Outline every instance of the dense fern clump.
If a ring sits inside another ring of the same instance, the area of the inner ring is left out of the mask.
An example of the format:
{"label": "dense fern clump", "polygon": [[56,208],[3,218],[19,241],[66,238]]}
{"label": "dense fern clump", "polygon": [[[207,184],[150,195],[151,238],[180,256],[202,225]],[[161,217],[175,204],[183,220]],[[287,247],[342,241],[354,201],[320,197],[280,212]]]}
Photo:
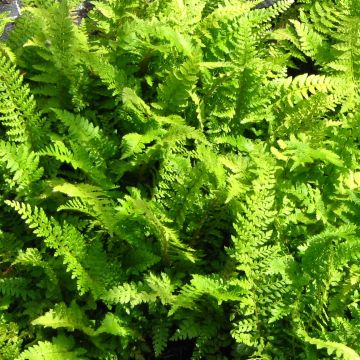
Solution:
{"label": "dense fern clump", "polygon": [[[360,0],[270,0],[107,0],[84,2],[77,0],[26,0],[20,16],[0,46],[0,358],[8,360],[135,359],[174,359],[178,356],[191,359],[360,359],[360,126]],[[2,16],[0,30],[10,21]]]}

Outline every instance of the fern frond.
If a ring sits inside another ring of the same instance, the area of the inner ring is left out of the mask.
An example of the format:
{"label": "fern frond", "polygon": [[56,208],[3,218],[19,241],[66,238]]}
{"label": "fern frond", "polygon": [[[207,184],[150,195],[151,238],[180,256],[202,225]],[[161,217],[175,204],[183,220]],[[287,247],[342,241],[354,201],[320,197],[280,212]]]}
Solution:
{"label": "fern frond", "polygon": [[10,277],[6,278],[0,278],[0,292],[6,297],[20,297],[24,299],[32,298],[34,297],[34,293],[33,292],[29,287],[29,282],[26,278],[22,277]]}
{"label": "fern frond", "polygon": [[94,160],[85,149],[81,146],[77,144],[72,143],[71,150],[64,142],[60,140],[54,140],[51,145],[49,145],[37,152],[38,155],[43,156],[48,156],[53,157],[59,161],[69,164],[75,169],[80,169],[87,175],[97,184],[106,188],[113,186],[109,181],[104,173],[104,169],[97,168]]}
{"label": "fern frond", "polygon": [[291,133],[289,142],[281,140],[277,141],[283,151],[281,152],[275,148],[271,148],[273,153],[279,160],[287,161],[292,160],[293,163],[291,167],[291,171],[300,166],[308,163],[312,163],[316,160],[320,160],[326,163],[331,163],[338,167],[342,167],[344,164],[339,155],[330,150],[323,147],[319,148],[313,148],[309,138],[304,134],[299,134],[298,139]]}
{"label": "fern frond", "polygon": [[169,324],[165,321],[164,321],[156,323],[153,327],[152,335],[152,339],[155,355],[157,357],[159,357],[165,349],[168,342],[169,336]]}
{"label": "fern frond", "polygon": [[169,256],[178,257],[178,256],[183,257],[192,262],[196,262],[196,256],[193,254],[194,250],[182,243],[176,231],[168,225],[173,221],[167,217],[155,203],[148,202],[142,199],[137,192],[134,197],[127,195],[122,202],[122,206],[117,209],[122,212],[126,211],[134,217],[139,219],[147,225],[153,234],[155,234],[160,242],[163,258],[168,262]]}
{"label": "fern frond", "polygon": [[86,351],[81,348],[75,348],[75,340],[71,337],[67,337],[63,335],[60,335],[55,338],[53,338],[52,342],[48,341],[39,341],[37,344],[22,352],[16,360],[85,360]]}
{"label": "fern frond", "polygon": [[6,133],[9,140],[19,143],[24,143],[29,146],[32,144],[38,146],[41,142],[40,135],[40,130],[44,125],[43,121],[38,111],[34,97],[30,93],[29,85],[23,85],[23,78],[12,62],[1,54],[0,59],[0,110],[0,123],[4,125],[7,129]]}
{"label": "fern frond", "polygon": [[101,324],[95,333],[96,335],[101,334],[110,334],[116,336],[124,337],[128,337],[133,335],[133,331],[124,325],[119,317],[114,314],[110,312],[105,315],[105,316],[101,323]]}
{"label": "fern frond", "polygon": [[190,95],[194,88],[198,79],[198,75],[200,71],[200,66],[201,58],[198,56],[194,56],[187,60],[182,64],[173,72],[168,75],[164,83],[159,85],[158,90],[158,95],[161,102],[156,105],[159,106],[163,109],[167,110],[171,113],[178,113],[183,108],[187,107]]}
{"label": "fern frond", "polygon": [[142,153],[145,148],[147,144],[151,143],[155,140],[157,140],[160,134],[158,131],[150,131],[145,134],[129,133],[125,135],[122,139],[122,143],[121,145],[123,153],[121,159],[123,160],[134,155]]}
{"label": "fern frond", "polygon": [[12,174],[12,183],[10,186],[17,184],[19,191],[26,191],[31,184],[37,181],[42,177],[43,169],[39,167],[39,159],[38,155],[29,149],[28,145],[25,144],[15,145],[15,143],[0,141],[0,164],[3,163],[8,171]]}
{"label": "fern frond", "polygon": [[52,187],[54,192],[60,192],[74,199],[72,199],[58,208],[58,211],[63,210],[69,210],[81,212],[94,217],[108,232],[111,235],[119,233],[119,229],[116,223],[116,212],[113,210],[115,206],[115,202],[112,201],[108,194],[98,187],[87,184],[73,184],[65,182],[61,182]]}
{"label": "fern frond", "polygon": [[97,280],[91,277],[84,267],[82,262],[86,254],[86,244],[83,237],[75,227],[65,223],[61,226],[55,219],[47,217],[43,209],[36,207],[32,208],[30,205],[13,201],[6,201],[6,204],[18,212],[21,217],[33,231],[36,236],[44,239],[45,244],[50,248],[55,249],[55,256],[62,256],[68,271],[72,272],[72,277],[77,280],[78,290],[82,294],[90,290],[97,296],[103,291],[103,284],[97,283]]}
{"label": "fern frond", "polygon": [[174,341],[192,339],[199,337],[202,333],[201,328],[197,327],[194,323],[192,317],[188,318],[184,317],[181,321],[178,328],[170,339],[170,340]]}
{"label": "fern frond", "polygon": [[302,100],[307,99],[311,96],[320,92],[327,94],[333,92],[339,85],[339,80],[322,75],[315,75],[303,74],[294,78],[290,77],[285,79],[276,81],[280,89],[287,89],[288,94],[286,98],[289,105],[293,106]]}
{"label": "fern frond", "polygon": [[129,304],[133,307],[142,303],[149,302],[149,296],[146,292],[143,284],[141,283],[137,284],[133,283],[126,283],[120,286],[117,286],[111,289],[103,296],[103,300],[107,303],[112,304]]}
{"label": "fern frond", "polygon": [[292,23],[299,39],[299,48],[303,51],[305,55],[311,57],[315,61],[321,65],[331,60],[331,56],[329,44],[325,41],[324,37],[320,34],[309,24],[303,23],[294,19],[291,23]]}
{"label": "fern frond", "polygon": [[327,350],[328,355],[335,354],[337,358],[341,358],[345,360],[360,360],[360,355],[356,353],[353,349],[343,344],[334,342],[326,341],[319,339],[313,338],[301,330],[298,330],[299,335],[303,337],[305,341],[321,349],[322,348]]}
{"label": "fern frond", "polygon": [[[41,32],[37,32],[33,38],[27,41],[24,46],[31,47],[38,56],[37,62],[35,61],[32,73],[30,77],[35,84],[38,84],[39,94],[44,94],[46,98],[50,98],[49,105],[45,106],[46,110],[52,107],[62,108],[65,104],[67,108],[73,106],[77,109],[85,108],[86,104],[86,100],[81,92],[87,86],[84,75],[84,69],[83,65],[79,63],[79,59],[89,51],[88,41],[85,32],[83,32],[81,27],[76,27],[71,18],[69,3],[65,2],[57,3],[56,2],[45,8],[37,7],[28,7],[27,10],[33,18],[33,21],[41,23]],[[36,88],[32,91],[36,92]]]}
{"label": "fern frond", "polygon": [[173,299],[172,293],[175,289],[175,285],[171,283],[170,279],[166,274],[162,273],[160,277],[150,273],[146,278],[146,283],[126,283],[122,285],[116,286],[108,291],[103,297],[106,302],[112,304],[129,304],[133,307],[142,303],[148,303],[155,302],[158,298],[164,305],[172,303]]}
{"label": "fern frond", "polygon": [[74,302],[68,307],[63,303],[56,304],[55,307],[43,315],[37,318],[32,321],[32,325],[37,325],[46,327],[50,327],[55,329],[60,328],[65,328],[70,331],[79,330],[88,335],[92,337],[95,333],[93,329],[91,328],[88,320],[77,304]]}
{"label": "fern frond", "polygon": [[61,162],[64,162],[72,165],[75,169],[84,167],[84,165],[80,162],[82,161],[77,160],[74,155],[68,147],[61,141],[56,141],[51,145],[50,145],[43,149],[38,152],[39,155],[45,155],[54,157]]}
{"label": "fern frond", "polygon": [[196,301],[200,299],[204,294],[215,298],[219,304],[225,301],[236,301],[243,297],[244,290],[241,286],[228,284],[218,277],[214,275],[210,276],[194,275],[193,276],[192,280],[182,288],[180,293],[174,300],[169,314],[174,314],[179,308],[194,309],[196,308]]}
{"label": "fern frond", "polygon": [[66,111],[62,111],[54,109],[56,116],[68,127],[70,136],[73,141],[82,145],[90,154],[98,164],[98,166],[104,166],[105,159],[113,153],[115,148],[114,143],[109,140],[99,127],[93,125],[90,121],[85,118]]}
{"label": "fern frond", "polygon": [[15,359],[19,356],[20,350],[22,344],[22,340],[19,335],[19,328],[17,324],[13,322],[9,322],[4,319],[4,316],[0,316],[0,354],[4,360],[10,360]]}
{"label": "fern frond", "polygon": [[34,248],[27,248],[25,252],[20,250],[15,260],[13,261],[12,265],[21,265],[25,266],[38,267],[42,268],[48,277],[50,281],[56,284],[58,280],[54,270],[52,268],[42,257],[38,249]]}

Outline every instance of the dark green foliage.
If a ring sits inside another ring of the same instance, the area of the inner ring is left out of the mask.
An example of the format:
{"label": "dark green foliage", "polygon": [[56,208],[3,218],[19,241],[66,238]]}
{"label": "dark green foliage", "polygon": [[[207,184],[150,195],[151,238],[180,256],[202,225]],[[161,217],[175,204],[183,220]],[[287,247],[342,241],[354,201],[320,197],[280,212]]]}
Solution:
{"label": "dark green foliage", "polygon": [[360,80],[360,0],[283,0],[272,2],[237,0],[94,0],[80,19],[77,1],[29,1],[6,42],[0,42],[0,358],[5,360],[138,359],[167,358],[186,343],[192,359],[360,359],[360,227],[360,164],[359,160]]}

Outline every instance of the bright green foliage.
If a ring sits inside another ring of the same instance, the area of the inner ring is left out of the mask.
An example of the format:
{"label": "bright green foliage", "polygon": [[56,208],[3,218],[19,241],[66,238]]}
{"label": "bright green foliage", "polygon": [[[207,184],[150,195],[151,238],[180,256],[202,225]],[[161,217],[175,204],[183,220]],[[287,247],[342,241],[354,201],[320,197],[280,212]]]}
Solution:
{"label": "bright green foliage", "polygon": [[360,36],[360,0],[280,0],[270,8],[255,8],[262,1],[230,0],[96,0],[86,16],[80,20],[76,9],[82,1],[28,0],[7,41],[0,42],[0,358],[5,360],[138,359],[170,358],[203,359],[337,359],[360,360],[360,217]]}
{"label": "bright green foliage", "polygon": [[45,341],[41,341],[27,350],[22,353],[17,359],[20,360],[43,360],[47,359],[52,360],[79,360],[87,358],[82,356],[85,352],[85,350],[79,348],[75,350],[74,347],[75,343],[73,338],[58,335],[60,336],[53,338],[53,342]]}
{"label": "bright green foliage", "polygon": [[7,360],[12,360],[19,356],[22,340],[18,335],[18,331],[19,331],[18,327],[15,323],[11,323],[4,321],[6,320],[1,316],[0,323],[0,352],[2,359]]}
{"label": "bright green foliage", "polygon": [[38,136],[42,125],[43,125],[39,114],[36,108],[36,104],[33,95],[30,95],[30,90],[28,86],[23,84],[23,80],[19,72],[7,57],[1,54],[0,57],[0,76],[1,80],[0,87],[0,99],[1,103],[0,110],[0,124],[5,127],[7,138],[16,143],[24,143],[29,145],[32,141],[35,147],[35,140],[39,141]]}

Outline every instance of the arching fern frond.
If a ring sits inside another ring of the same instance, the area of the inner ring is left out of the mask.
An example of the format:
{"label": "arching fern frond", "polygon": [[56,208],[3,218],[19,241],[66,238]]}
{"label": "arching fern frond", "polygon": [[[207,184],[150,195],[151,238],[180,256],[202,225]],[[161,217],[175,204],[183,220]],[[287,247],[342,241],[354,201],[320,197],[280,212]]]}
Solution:
{"label": "arching fern frond", "polygon": [[63,335],[60,335],[55,338],[53,338],[52,342],[48,341],[40,341],[35,345],[26,350],[21,353],[17,360],[85,360],[87,356],[82,356],[86,354],[86,352],[84,349],[75,347],[75,342],[73,337],[67,337]]}
{"label": "arching fern frond", "polygon": [[90,276],[83,263],[86,258],[87,245],[84,238],[75,227],[66,223],[61,225],[53,218],[48,218],[42,208],[34,207],[33,209],[30,205],[13,201],[6,201],[6,204],[15,209],[27,224],[33,231],[36,236],[43,239],[47,247],[55,250],[55,256],[61,256],[68,271],[72,273],[72,277],[76,279],[78,288],[80,294],[86,293],[89,290],[93,292],[96,297],[103,291],[104,284],[99,283],[96,279]]}
{"label": "arching fern frond", "polygon": [[127,213],[129,214],[137,220],[144,223],[152,233],[156,236],[160,243],[162,255],[165,261],[169,261],[171,257],[176,258],[180,256],[192,262],[196,262],[196,256],[193,249],[185,244],[180,240],[176,230],[171,227],[171,221],[156,203],[149,202],[141,198],[137,192],[133,192],[133,196],[126,196],[124,200],[120,202],[122,207],[118,207],[119,212],[125,215]]}
{"label": "arching fern frond", "polygon": [[34,325],[46,327],[50,327],[54,329],[61,328],[65,328],[70,331],[79,330],[86,334],[90,336],[94,335],[94,330],[90,326],[89,321],[76,303],[74,302],[68,307],[63,303],[56,304],[55,307],[43,315],[39,317],[32,321],[32,325]]}
{"label": "arching fern frond", "polygon": [[111,200],[108,194],[98,187],[87,184],[74,184],[64,182],[57,184],[53,187],[53,192],[60,192],[72,198],[74,198],[58,208],[58,210],[69,210],[82,212],[93,217],[112,235],[118,233],[119,229],[116,222],[115,202]]}
{"label": "arching fern frond", "polygon": [[28,145],[24,144],[17,145],[14,143],[0,141],[0,164],[3,164],[6,169],[12,174],[9,180],[11,188],[15,183],[19,191],[28,191],[31,184],[37,181],[42,177],[43,169],[39,167],[39,159],[38,155],[29,149]]}
{"label": "arching fern frond", "polygon": [[327,350],[328,355],[335,354],[337,358],[341,358],[345,360],[360,360],[360,355],[356,353],[353,349],[343,344],[319,339],[313,338],[303,331],[299,330],[299,334],[303,337],[305,341],[315,346],[320,349],[322,348]]}
{"label": "arching fern frond", "polygon": [[7,138],[11,141],[37,146],[41,145],[40,131],[44,124],[36,105],[33,95],[30,94],[30,90],[28,86],[23,84],[23,79],[19,72],[7,57],[0,55],[0,122],[6,129]]}

